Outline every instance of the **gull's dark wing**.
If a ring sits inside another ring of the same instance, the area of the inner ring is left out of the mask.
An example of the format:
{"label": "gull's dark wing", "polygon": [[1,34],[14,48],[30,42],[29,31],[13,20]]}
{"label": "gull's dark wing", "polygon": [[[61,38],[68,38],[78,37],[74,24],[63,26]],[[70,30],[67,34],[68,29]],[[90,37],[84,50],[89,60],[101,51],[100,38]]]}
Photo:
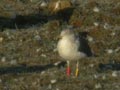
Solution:
{"label": "gull's dark wing", "polygon": [[86,38],[88,33],[86,32],[80,32],[78,36],[78,38],[80,42],[79,51],[84,52],[89,58],[89,56],[93,56],[93,55],[90,48],[88,44],[88,42]]}

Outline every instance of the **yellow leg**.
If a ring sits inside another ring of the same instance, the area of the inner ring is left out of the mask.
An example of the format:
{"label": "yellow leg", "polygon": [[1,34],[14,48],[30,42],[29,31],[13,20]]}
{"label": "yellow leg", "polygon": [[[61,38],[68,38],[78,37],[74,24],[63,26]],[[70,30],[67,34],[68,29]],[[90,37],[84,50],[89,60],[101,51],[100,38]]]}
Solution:
{"label": "yellow leg", "polygon": [[78,77],[79,73],[79,61],[77,61],[76,67],[75,76]]}

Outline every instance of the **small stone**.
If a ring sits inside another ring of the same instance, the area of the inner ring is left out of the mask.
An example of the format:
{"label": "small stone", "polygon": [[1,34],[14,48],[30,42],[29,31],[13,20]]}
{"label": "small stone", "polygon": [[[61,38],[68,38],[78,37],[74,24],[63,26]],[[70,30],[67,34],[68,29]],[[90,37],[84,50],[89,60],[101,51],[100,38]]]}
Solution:
{"label": "small stone", "polygon": [[113,32],[112,31],[111,36],[115,36],[116,34],[117,33]]}
{"label": "small stone", "polygon": [[0,79],[0,83],[2,83],[2,79]]}
{"label": "small stone", "polygon": [[39,52],[41,49],[41,48],[39,48],[35,50],[37,51],[35,52]]}
{"label": "small stone", "polygon": [[57,82],[56,78],[55,80],[54,78],[52,81],[51,79],[51,84],[53,84]]}
{"label": "small stone", "polygon": [[47,56],[45,54],[41,54],[42,57],[46,58]]}
{"label": "small stone", "polygon": [[107,29],[106,30],[110,28],[109,24],[107,23],[105,23],[103,27],[105,28],[103,29]]}
{"label": "small stone", "polygon": [[14,81],[17,82],[18,82],[18,79],[15,78]]}
{"label": "small stone", "polygon": [[33,38],[36,38],[34,39],[40,41],[41,39],[42,38],[38,35],[37,35]]}
{"label": "small stone", "polygon": [[33,87],[34,86],[37,85],[37,82],[32,82]]}
{"label": "small stone", "polygon": [[45,71],[42,71],[41,73],[42,75],[45,74]]}
{"label": "small stone", "polygon": [[99,26],[99,23],[98,22],[94,22],[94,26],[97,26],[95,27]]}
{"label": "small stone", "polygon": [[107,52],[108,54],[112,54],[113,52],[113,50],[112,49],[108,49]]}
{"label": "small stone", "polygon": [[57,48],[56,48],[52,50],[54,51],[52,52],[57,52]]}
{"label": "small stone", "polygon": [[48,89],[52,89],[52,85],[50,83],[48,86]]}
{"label": "small stone", "polygon": [[56,66],[58,66],[61,62],[62,61],[59,61],[53,64]]}
{"label": "small stone", "polygon": [[47,3],[44,1],[42,2],[41,2],[40,6],[43,7],[47,7]]}
{"label": "small stone", "polygon": [[96,80],[98,77],[98,75],[95,74],[94,77]]}
{"label": "small stone", "polygon": [[93,41],[93,37],[89,36],[87,38],[89,42],[92,42]]}
{"label": "small stone", "polygon": [[2,57],[1,60],[1,62],[5,62],[6,61],[6,57]]}
{"label": "small stone", "polygon": [[96,90],[97,89],[102,88],[101,84],[99,83],[95,85]]}
{"label": "small stone", "polygon": [[0,37],[0,42],[3,42],[3,37]]}
{"label": "small stone", "polygon": [[58,88],[56,88],[56,90],[61,90]]}
{"label": "small stone", "polygon": [[106,78],[105,74],[104,76],[103,74],[102,79],[105,80]]}
{"label": "small stone", "polygon": [[115,49],[115,53],[116,52],[120,51],[120,47],[118,47]]}
{"label": "small stone", "polygon": [[16,65],[17,63],[17,61],[15,60],[11,60],[10,64],[12,65]]}
{"label": "small stone", "polygon": [[56,1],[51,1],[48,6],[48,9],[53,13],[55,13],[61,10],[63,10],[67,8],[71,8],[72,6],[71,2],[67,0],[58,0]]}
{"label": "small stone", "polygon": [[94,64],[92,64],[88,65],[92,68],[94,67]]}
{"label": "small stone", "polygon": [[113,77],[117,77],[117,71],[113,71],[112,74]]}
{"label": "small stone", "polygon": [[98,7],[94,7],[93,10],[95,12],[99,12],[100,11]]}

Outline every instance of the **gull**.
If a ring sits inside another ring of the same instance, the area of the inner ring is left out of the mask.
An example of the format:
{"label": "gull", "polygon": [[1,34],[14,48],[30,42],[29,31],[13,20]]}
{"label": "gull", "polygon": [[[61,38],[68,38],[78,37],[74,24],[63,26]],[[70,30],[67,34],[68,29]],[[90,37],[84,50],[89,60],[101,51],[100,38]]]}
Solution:
{"label": "gull", "polygon": [[79,59],[89,56],[93,55],[92,54],[89,46],[85,39],[87,35],[87,32],[81,33],[80,32],[80,36],[76,35],[73,31],[74,30],[68,29],[66,29],[62,31],[60,35],[60,40],[58,42],[57,47],[58,53],[60,56],[61,57],[66,61],[67,61],[67,71],[66,73],[69,77],[70,75],[70,71],[71,73],[70,66],[70,61],[77,61],[76,65],[75,76],[77,77],[79,73]]}

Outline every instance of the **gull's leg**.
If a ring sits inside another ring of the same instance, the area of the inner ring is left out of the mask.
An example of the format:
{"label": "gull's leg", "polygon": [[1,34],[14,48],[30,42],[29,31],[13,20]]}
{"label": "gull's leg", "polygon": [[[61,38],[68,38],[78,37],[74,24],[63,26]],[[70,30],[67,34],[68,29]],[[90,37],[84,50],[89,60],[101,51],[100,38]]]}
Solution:
{"label": "gull's leg", "polygon": [[71,71],[70,68],[70,61],[67,61],[67,68],[66,72],[67,76],[70,76]]}
{"label": "gull's leg", "polygon": [[79,71],[79,61],[77,61],[76,67],[75,76],[78,77]]}

